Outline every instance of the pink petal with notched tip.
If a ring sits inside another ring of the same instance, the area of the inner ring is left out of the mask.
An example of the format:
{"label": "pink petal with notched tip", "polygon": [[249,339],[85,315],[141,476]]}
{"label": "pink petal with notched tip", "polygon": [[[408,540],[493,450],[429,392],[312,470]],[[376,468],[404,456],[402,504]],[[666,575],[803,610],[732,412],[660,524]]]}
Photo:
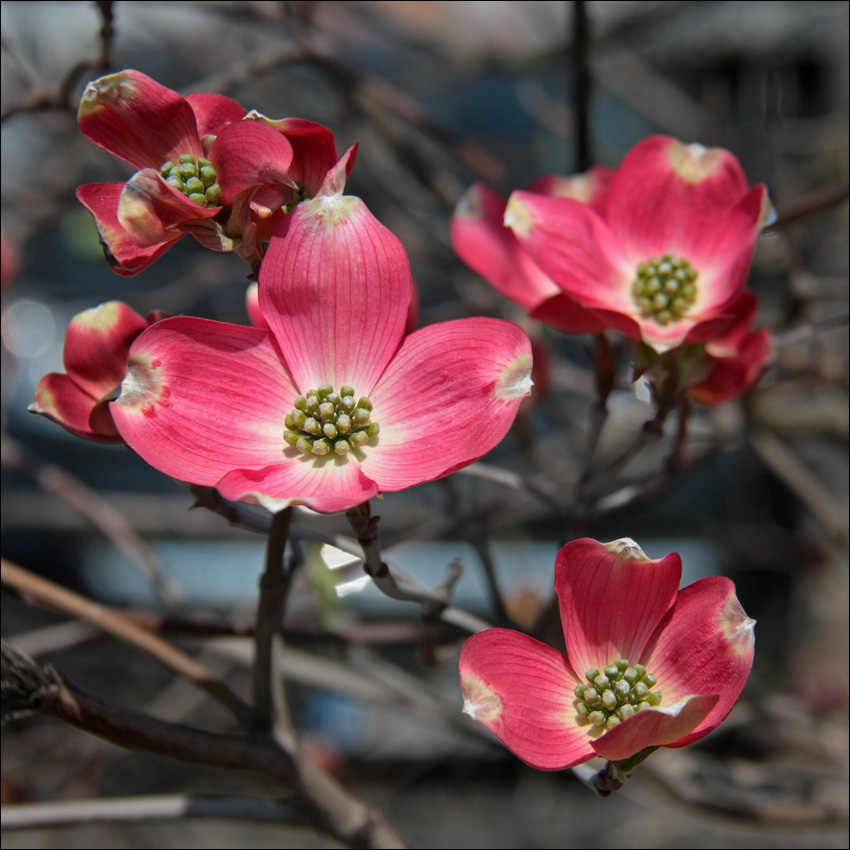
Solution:
{"label": "pink petal with notched tip", "polygon": [[568,661],[560,652],[523,634],[505,629],[491,629],[471,636],[464,645],[460,660],[460,677],[464,700],[464,712],[485,725],[514,753],[532,767],[544,770],[559,770],[585,762],[595,755],[586,730],[575,723],[574,690],[578,682]]}
{"label": "pink petal with notched tip", "polygon": [[284,420],[297,394],[272,337],[265,331],[201,319],[179,317],[160,321],[139,336],[131,349],[128,372],[117,400],[110,406],[114,420],[126,442],[151,465],[170,476],[198,484],[212,486],[229,471],[240,468],[262,468],[279,461],[286,445],[283,440]]}
{"label": "pink petal with notched tip", "polygon": [[442,477],[479,459],[503,439],[515,419],[521,400],[531,392],[531,347],[527,335],[514,324],[498,319],[470,318],[436,324],[417,331],[407,337],[369,395],[373,405],[372,418],[381,428],[376,444],[364,448],[363,472],[378,483],[381,490],[394,491]]}
{"label": "pink petal with notched tip", "polygon": [[134,340],[148,325],[148,321],[123,302],[111,301],[76,315],[69,324],[66,334],[63,357],[65,367],[68,374],[79,387],[97,400],[116,390],[126,373],[129,348]]}
{"label": "pink petal with notched tip", "polygon": [[750,190],[740,165],[732,154],[722,148],[708,149],[698,145],[685,145],[670,137],[653,136],[635,145],[627,155],[614,175],[606,203],[604,216],[611,230],[624,246],[634,264],[656,254],[668,252],[689,258],[702,254],[701,246],[713,244],[725,224],[726,213]]}
{"label": "pink petal with notched tip", "polygon": [[328,383],[338,390],[341,385],[352,385],[358,395],[368,395],[398,347],[404,332],[413,285],[406,253],[398,239],[374,218],[360,198],[333,193],[300,203],[288,217],[285,236],[273,238],[260,271],[260,308],[276,339],[300,392]]}
{"label": "pink petal with notched tip", "polygon": [[162,241],[145,247],[138,244],[118,221],[118,205],[126,183],[105,183],[80,185],[76,193],[78,199],[94,216],[107,259],[113,271],[124,276],[134,275],[145,269],[154,262],[175,242],[185,234],[178,232],[169,232]]}
{"label": "pink petal with notched tip", "polygon": [[586,307],[631,312],[635,306],[623,283],[631,271],[620,245],[603,220],[588,205],[569,199],[553,198],[517,190],[510,198],[505,212],[505,224],[510,227],[525,250],[542,270],[568,295]]}
{"label": "pink petal with notched tip", "polygon": [[715,576],[700,580],[680,591],[675,607],[664,620],[647,646],[647,652],[641,662],[658,680],[664,704],[677,701],[690,694],[716,694],[720,698],[704,719],[684,737],[671,744],[677,747],[686,745],[704,736],[723,721],[739,698],[751,670],[754,653],[754,621],[747,617],[735,594],[734,584],[728,578]]}
{"label": "pink petal with notched tip", "polygon": [[545,300],[560,293],[559,288],[529,257],[512,232],[503,223],[506,201],[483,183],[476,183],[460,198],[452,218],[451,227],[452,242],[456,252],[469,267],[485,278],[504,295],[526,309],[532,309]]}
{"label": "pink petal with notched tip", "polygon": [[[657,624],[675,601],[681,574],[681,560],[675,552],[659,560],[648,559],[639,547],[628,538],[605,544],[586,538],[568,543],[557,555],[555,570],[555,585],[558,596],[568,655],[575,670],[582,676],[591,668],[603,668],[621,658],[636,664]],[[653,675],[660,679],[660,675],[652,669]]]}
{"label": "pink petal with notched tip", "polygon": [[203,155],[194,112],[185,98],[142,73],[134,70],[125,70],[90,82],[83,95],[78,114],[79,128],[90,140],[138,169],[152,168],[158,171],[167,160],[177,161],[182,154],[190,154],[197,158]]}

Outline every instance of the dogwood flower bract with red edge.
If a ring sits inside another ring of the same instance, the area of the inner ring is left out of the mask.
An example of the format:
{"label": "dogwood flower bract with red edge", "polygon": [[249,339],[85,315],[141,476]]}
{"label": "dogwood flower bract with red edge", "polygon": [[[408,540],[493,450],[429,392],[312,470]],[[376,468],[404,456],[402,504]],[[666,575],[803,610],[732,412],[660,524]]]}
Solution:
{"label": "dogwood flower bract with red edge", "polygon": [[771,210],[763,185],[750,189],[740,164],[729,151],[683,144],[670,137],[656,136],[643,140],[630,151],[614,175],[601,213],[585,203],[519,191],[510,197],[504,219],[532,259],[569,297],[606,320],[606,325],[661,352],[683,345],[704,342],[725,333],[747,308],[751,298],[744,288],[758,232],[767,221]]}
{"label": "dogwood flower bract with red edge", "polygon": [[736,597],[733,583],[724,577],[709,577],[680,590],[681,560],[676,553],[651,561],[635,542],[627,538],[605,544],[586,538],[563,546],[555,564],[555,580],[568,656],[528,636],[508,629],[492,629],[472,636],[465,644],[459,661],[465,712],[491,729],[514,754],[536,769],[553,770],[569,768],[599,756],[612,761],[626,760],[651,747],[682,747],[704,737],[724,720],[740,696],[753,662],[755,622],[747,617]]}
{"label": "dogwood flower bract with red edge", "polygon": [[251,328],[192,318],[173,318],[157,324],[139,337],[131,349],[128,374],[111,412],[123,437],[149,464],[178,479],[217,488],[225,498],[258,502],[273,510],[297,503],[328,512],[349,509],[384,491],[395,491],[444,476],[481,458],[505,436],[530,388],[531,356],[528,336],[511,322],[476,317],[441,323],[404,335],[413,286],[407,257],[399,240],[376,220],[359,198],[342,195],[346,175],[344,157],[315,198],[299,203],[269,247],[260,271],[259,306],[266,328]]}
{"label": "dogwood flower bract with red edge", "polygon": [[123,302],[111,301],[77,314],[69,323],[64,346],[63,359],[67,374],[51,373],[43,377],[37,387],[34,401],[28,410],[47,417],[77,436],[98,442],[119,443],[123,441],[112,420],[108,405],[114,398],[126,373],[129,349],[136,337],[150,325],[165,316],[156,310],[144,318]]}
{"label": "dogwood flower bract with red edge", "polygon": [[207,247],[219,251],[236,251],[250,261],[255,259],[258,243],[269,239],[278,223],[276,216],[285,205],[318,188],[326,173],[339,159],[331,130],[311,122],[291,118],[275,123],[256,113],[249,113],[235,101],[217,94],[190,94],[185,98],[138,71],[126,70],[91,81],[83,94],[78,115],[79,128],[89,139],[140,170],[126,183],[87,184],[78,188],[77,197],[95,217],[111,269],[122,275],[134,275],[151,264],[187,232]]}
{"label": "dogwood flower bract with red edge", "polygon": [[[486,279],[503,294],[528,311],[532,317],[569,333],[597,332],[607,327],[606,321],[587,310],[558,287],[529,256],[512,231],[504,226],[506,200],[483,183],[475,183],[461,198],[456,207],[451,224],[451,237],[456,252],[467,265]],[[586,173],[567,177],[552,175],[536,180],[526,191],[552,198],[569,198],[598,210],[602,207],[613,172],[604,166],[599,166]]]}

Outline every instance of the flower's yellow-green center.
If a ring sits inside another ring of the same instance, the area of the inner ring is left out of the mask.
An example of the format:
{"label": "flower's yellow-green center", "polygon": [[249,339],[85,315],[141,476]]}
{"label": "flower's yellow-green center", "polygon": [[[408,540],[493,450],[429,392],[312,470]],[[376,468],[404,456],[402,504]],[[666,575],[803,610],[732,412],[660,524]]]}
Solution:
{"label": "flower's yellow-green center", "polygon": [[356,398],[354,389],[350,386],[342,386],[337,394],[331,385],[324,385],[315,390],[309,390],[296,399],[294,408],[285,420],[284,441],[306,455],[324,456],[333,453],[344,458],[353,448],[359,448],[378,435],[380,428],[378,423],[371,421],[372,403],[367,397]]}
{"label": "flower's yellow-green center", "polygon": [[180,156],[178,164],[170,160],[161,165],[160,175],[171,185],[190,199],[205,208],[211,204],[216,205],[220,202],[221,189],[217,182],[216,172],[211,162],[203,157],[197,160],[190,154],[185,154]]}
{"label": "flower's yellow-green center", "polygon": [[696,281],[699,274],[687,259],[668,254],[661,257],[652,257],[638,265],[635,278],[632,283],[632,295],[641,316],[664,326],[683,317],[696,300],[697,292]]}
{"label": "flower's yellow-green center", "polygon": [[576,699],[574,703],[580,722],[595,727],[601,731],[609,730],[638,711],[660,704],[662,696],[660,691],[651,691],[658,680],[640,664],[630,665],[626,659],[619,659],[614,664],[606,666],[602,672],[596,667],[586,672],[587,684],[580,683],[575,690]]}

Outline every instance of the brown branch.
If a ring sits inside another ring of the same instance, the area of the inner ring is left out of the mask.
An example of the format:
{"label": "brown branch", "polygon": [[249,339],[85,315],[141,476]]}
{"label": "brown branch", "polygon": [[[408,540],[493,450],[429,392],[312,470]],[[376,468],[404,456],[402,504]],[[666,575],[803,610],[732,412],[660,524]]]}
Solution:
{"label": "brown branch", "polygon": [[3,642],[3,702],[18,707],[17,714],[23,713],[21,707],[53,716],[75,727],[122,747],[144,750],[189,762],[221,768],[248,770],[279,779],[292,788],[310,807],[315,822],[332,836],[354,847],[404,847],[403,843],[376,811],[350,794],[299,751],[291,753],[284,750],[273,737],[265,735],[239,736],[210,733],[181,725],[167,723],[135,712],[117,710],[67,682],[50,665],[40,665]]}
{"label": "brown branch", "polygon": [[40,604],[74,615],[90,623],[152,656],[224,705],[244,724],[253,722],[253,710],[233,691],[210,670],[185,653],[143,627],[133,622],[122,613],[60,586],[2,558],[2,583],[13,588],[25,597],[35,600]]}

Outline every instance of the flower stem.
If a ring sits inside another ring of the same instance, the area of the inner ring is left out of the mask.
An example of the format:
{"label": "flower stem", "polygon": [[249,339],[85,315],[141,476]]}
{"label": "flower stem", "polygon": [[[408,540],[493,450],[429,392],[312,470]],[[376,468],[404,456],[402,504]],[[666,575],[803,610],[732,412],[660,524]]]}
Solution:
{"label": "flower stem", "polygon": [[280,633],[287,594],[291,583],[291,570],[285,569],[284,558],[292,512],[292,508],[287,508],[273,515],[267,549],[265,570],[260,582],[260,595],[255,633],[254,701],[256,713],[255,730],[268,731],[274,725],[276,710],[283,711],[283,705],[276,706],[274,696],[274,681],[281,672],[274,667],[274,644]]}

